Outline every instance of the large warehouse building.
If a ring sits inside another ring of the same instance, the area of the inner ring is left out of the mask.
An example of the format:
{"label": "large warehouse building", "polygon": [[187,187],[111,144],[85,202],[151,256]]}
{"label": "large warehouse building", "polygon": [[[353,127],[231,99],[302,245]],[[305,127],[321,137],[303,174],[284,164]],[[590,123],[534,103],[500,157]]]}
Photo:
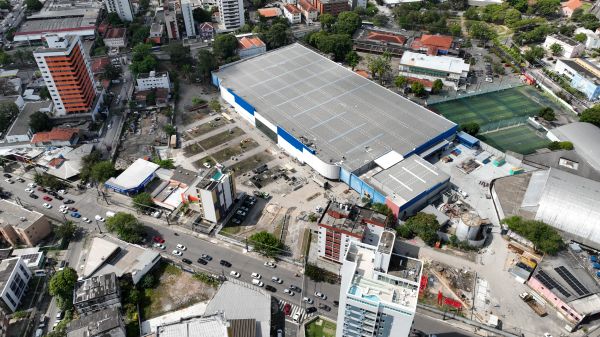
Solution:
{"label": "large warehouse building", "polygon": [[[362,195],[368,196],[376,202],[386,203],[401,217],[411,214],[449,182],[449,177],[421,158],[430,155],[446,146],[457,130],[457,125],[421,106],[353,72],[304,46],[297,43],[259,56],[225,66],[213,73],[213,84],[219,87],[223,99],[233,106],[240,116],[259,129],[293,157],[307,164],[324,177],[333,180],[342,180]],[[394,180],[394,185],[384,188],[374,188],[376,183]],[[408,165],[403,164],[405,160],[411,161]]]}

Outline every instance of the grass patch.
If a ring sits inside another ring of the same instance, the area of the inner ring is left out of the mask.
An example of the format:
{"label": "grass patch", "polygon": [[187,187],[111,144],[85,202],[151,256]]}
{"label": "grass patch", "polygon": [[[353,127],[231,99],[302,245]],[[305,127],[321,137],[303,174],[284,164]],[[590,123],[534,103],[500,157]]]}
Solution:
{"label": "grass patch", "polygon": [[246,133],[239,128],[234,126],[234,128],[217,134],[206,139],[199,141],[198,144],[206,150],[222,144],[231,140],[235,138],[245,134]]}
{"label": "grass patch", "polygon": [[274,236],[278,239],[280,238],[282,233],[283,227],[283,218],[275,227],[273,233]]}
{"label": "grass patch", "polygon": [[301,251],[305,256],[308,255],[310,247],[311,239],[311,233],[310,229],[306,228],[305,228],[302,236],[302,240]]}
{"label": "grass patch", "polygon": [[255,148],[259,146],[257,142],[251,139],[246,140],[242,140],[239,144],[233,145],[216,152],[211,155],[202,158],[194,162],[193,165],[196,167],[201,167],[202,163],[206,162],[207,160],[211,160],[214,162],[218,162],[222,163],[230,159],[231,157],[240,155],[247,151]]}
{"label": "grass patch", "polygon": [[230,235],[234,235],[238,234],[241,231],[242,227],[243,226],[226,226],[228,227],[223,227],[220,232],[221,233],[229,234]]}
{"label": "grass patch", "polygon": [[170,275],[174,275],[177,276],[182,274],[182,270],[173,265],[169,264],[163,264],[165,265],[164,268],[163,273]]}
{"label": "grass patch", "polygon": [[550,141],[544,137],[539,136],[533,129],[525,125],[519,126],[485,134],[476,136],[486,143],[502,151],[510,150],[524,155],[532,153],[538,149],[547,147],[550,143]]}
{"label": "grass patch", "polygon": [[221,117],[218,117],[208,122],[192,128],[185,131],[186,135],[190,138],[196,138],[207,133],[212,131],[228,123],[228,121]]}
{"label": "grass patch", "polygon": [[262,164],[267,163],[273,160],[275,158],[269,154],[265,151],[252,156],[238,162],[230,167],[236,174],[242,174],[255,168]]}
{"label": "grass patch", "polygon": [[334,337],[336,329],[336,324],[322,319],[318,319],[305,326],[305,337]]}

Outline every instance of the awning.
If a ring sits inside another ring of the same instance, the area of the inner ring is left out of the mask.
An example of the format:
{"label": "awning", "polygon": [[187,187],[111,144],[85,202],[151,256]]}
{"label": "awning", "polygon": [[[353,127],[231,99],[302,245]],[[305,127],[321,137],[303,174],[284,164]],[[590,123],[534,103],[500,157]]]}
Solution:
{"label": "awning", "polygon": [[443,140],[422,153],[419,155],[423,158],[425,158],[443,148],[449,144],[450,143],[446,140]]}

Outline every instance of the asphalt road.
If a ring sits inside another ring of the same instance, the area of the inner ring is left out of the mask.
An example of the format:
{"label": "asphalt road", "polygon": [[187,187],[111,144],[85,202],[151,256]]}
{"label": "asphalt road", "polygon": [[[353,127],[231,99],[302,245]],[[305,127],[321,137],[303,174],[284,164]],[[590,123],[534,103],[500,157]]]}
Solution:
{"label": "asphalt road", "polygon": [[[301,276],[295,276],[300,268],[284,263],[279,263],[276,268],[271,268],[264,265],[267,260],[253,253],[249,253],[240,247],[212,238],[207,239],[199,238],[182,233],[177,226],[170,227],[165,224],[159,224],[148,221],[140,216],[140,221],[146,226],[149,237],[158,236],[164,238],[166,247],[163,254],[176,262],[181,262],[182,257],[192,260],[194,269],[202,269],[211,273],[224,275],[229,277],[232,270],[241,274],[240,280],[250,283],[252,280],[251,273],[256,272],[261,275],[261,281],[274,287],[276,291],[272,293],[274,297],[306,309],[306,303],[302,302],[302,297],[307,296],[314,300],[314,304],[307,306],[313,306],[317,308],[322,303],[330,307],[332,311],[325,311],[318,309],[317,314],[325,316],[335,320],[337,316],[337,308],[333,306],[333,301],[339,300],[339,284],[317,283]],[[54,206],[50,209],[42,208],[42,196],[47,195],[40,192],[35,192],[40,198],[35,200],[28,197],[28,193],[24,191],[27,184],[32,181],[25,176],[26,183],[7,184],[2,178],[0,186],[13,193],[12,199],[19,198],[21,203],[55,219],[62,218],[72,220],[88,232],[105,231],[103,223],[95,221],[89,224],[68,215],[64,216],[58,210],[62,202],[54,198],[49,203]],[[108,210],[119,211],[115,206],[106,204],[99,196],[95,189],[89,189],[81,193],[68,192],[64,197],[74,200],[74,204],[68,205],[79,209],[82,216],[93,219],[96,214],[104,216]],[[473,336],[440,321],[423,315],[416,315],[414,327],[427,333],[448,336]],[[71,266],[76,268],[82,248],[82,242],[79,240],[72,242],[67,258]],[[291,285],[295,285],[301,288],[303,292],[290,296],[282,291]],[[186,248],[181,257],[170,254],[177,244],[183,244]],[[209,254],[213,259],[206,265],[201,265],[196,262],[203,254]],[[52,324],[56,309],[52,302],[48,315]],[[328,296],[325,301],[314,296],[315,290],[321,292]],[[232,263],[231,267],[225,267],[218,264],[221,259]],[[280,284],[271,281],[273,275],[284,281]],[[290,331],[287,326],[294,323],[286,320],[286,330]]]}

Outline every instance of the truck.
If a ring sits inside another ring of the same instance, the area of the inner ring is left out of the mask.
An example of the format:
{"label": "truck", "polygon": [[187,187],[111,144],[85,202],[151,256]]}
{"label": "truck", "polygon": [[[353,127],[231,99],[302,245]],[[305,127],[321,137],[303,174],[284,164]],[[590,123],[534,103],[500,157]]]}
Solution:
{"label": "truck", "polygon": [[109,211],[107,211],[106,214],[106,218],[109,218],[115,216],[115,212]]}
{"label": "truck", "polygon": [[519,294],[519,297],[537,314],[541,317],[543,317],[547,315],[547,313],[543,306],[537,301],[535,299],[532,295],[526,292],[522,292],[524,293]]}

